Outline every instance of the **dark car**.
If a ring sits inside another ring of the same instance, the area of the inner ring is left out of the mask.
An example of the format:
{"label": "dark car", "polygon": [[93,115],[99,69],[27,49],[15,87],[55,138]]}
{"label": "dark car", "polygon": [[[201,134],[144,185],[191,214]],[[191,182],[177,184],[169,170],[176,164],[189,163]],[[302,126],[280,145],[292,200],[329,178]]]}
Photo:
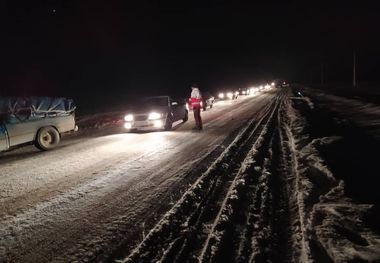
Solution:
{"label": "dark car", "polygon": [[168,96],[156,96],[154,97],[146,97],[141,100],[133,107],[129,110],[125,116],[125,122],[124,127],[128,130],[144,130],[142,131],[151,130],[170,130],[174,122],[181,120],[185,123],[188,119],[188,110],[186,106],[186,101],[183,99],[174,99]]}
{"label": "dark car", "polygon": [[213,96],[208,92],[204,92],[206,93],[202,93],[202,101],[201,106],[205,112],[207,108],[207,107],[212,108],[213,106],[214,100],[215,100],[214,96]]}

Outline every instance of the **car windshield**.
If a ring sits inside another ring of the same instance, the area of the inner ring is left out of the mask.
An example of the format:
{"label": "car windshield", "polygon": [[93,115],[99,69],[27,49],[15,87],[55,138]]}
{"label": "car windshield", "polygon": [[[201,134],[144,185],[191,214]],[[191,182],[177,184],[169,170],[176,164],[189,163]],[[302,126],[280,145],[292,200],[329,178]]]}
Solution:
{"label": "car windshield", "polygon": [[166,97],[147,97],[149,98],[145,98],[140,101],[140,106],[146,107],[157,106],[168,106],[168,98]]}

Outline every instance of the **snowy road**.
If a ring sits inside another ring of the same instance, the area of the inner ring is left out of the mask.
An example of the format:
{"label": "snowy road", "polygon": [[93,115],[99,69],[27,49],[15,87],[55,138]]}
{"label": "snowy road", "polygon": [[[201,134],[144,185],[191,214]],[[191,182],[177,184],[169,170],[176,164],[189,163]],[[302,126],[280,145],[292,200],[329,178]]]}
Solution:
{"label": "snowy road", "polygon": [[212,109],[203,113],[204,131],[200,132],[192,131],[193,117],[189,122],[175,126],[173,131],[137,134],[118,132],[107,136],[70,138],[58,149],[48,152],[39,152],[28,146],[0,156],[0,262],[57,262],[80,261],[104,261],[110,256],[123,255],[125,250],[141,241],[145,232],[159,220],[162,213],[169,209],[181,195],[214,160],[234,138],[239,129],[252,119],[259,118],[264,114],[264,110],[276,95],[276,90],[251,97],[240,97],[237,101],[220,102]]}
{"label": "snowy road", "polygon": [[[59,148],[49,152],[40,152],[31,147],[26,147],[0,155],[0,262],[115,262],[258,262],[380,262],[380,240],[377,216],[369,220],[368,215],[379,203],[373,172],[377,171],[377,155],[372,156],[370,146],[378,149],[378,126],[369,133],[374,139],[366,138],[362,133],[365,124],[378,125],[378,105],[364,106],[357,101],[358,108],[336,97],[316,96],[314,91],[305,89],[306,96],[296,97],[298,89],[293,87],[263,92],[255,96],[241,97],[237,100],[218,102],[214,108],[203,113],[204,131],[193,131],[193,117],[186,123],[178,123],[171,132],[126,133],[116,126],[94,124],[100,129],[83,129],[81,134],[67,138]],[[352,111],[348,120],[330,111],[349,107]],[[363,165],[369,169],[364,174]]]}

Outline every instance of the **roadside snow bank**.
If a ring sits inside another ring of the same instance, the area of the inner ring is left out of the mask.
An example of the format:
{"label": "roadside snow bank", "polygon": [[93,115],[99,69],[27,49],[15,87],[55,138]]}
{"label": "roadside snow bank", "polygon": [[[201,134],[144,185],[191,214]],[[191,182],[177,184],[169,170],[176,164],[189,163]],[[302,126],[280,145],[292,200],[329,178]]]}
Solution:
{"label": "roadside snow bank", "polygon": [[367,228],[363,221],[364,216],[368,213],[372,206],[367,204],[357,204],[352,200],[346,197],[344,193],[344,182],[335,178],[333,174],[324,162],[318,150],[319,146],[329,144],[342,138],[338,137],[325,137],[312,140],[308,133],[307,121],[289,102],[287,111],[289,144],[295,151],[295,156],[293,162],[295,181],[295,192],[292,197],[297,200],[300,226],[303,232],[304,261],[315,261],[354,262],[361,261],[380,262],[380,237]]}
{"label": "roadside snow bank", "polygon": [[370,103],[356,99],[351,99],[329,94],[324,93],[320,91],[307,88],[305,88],[305,92],[313,96],[317,100],[319,104],[327,104],[325,105],[319,105],[321,106],[328,107],[329,110],[336,113],[359,126],[360,127],[366,127],[368,132],[375,136],[378,139],[380,139],[380,105]]}

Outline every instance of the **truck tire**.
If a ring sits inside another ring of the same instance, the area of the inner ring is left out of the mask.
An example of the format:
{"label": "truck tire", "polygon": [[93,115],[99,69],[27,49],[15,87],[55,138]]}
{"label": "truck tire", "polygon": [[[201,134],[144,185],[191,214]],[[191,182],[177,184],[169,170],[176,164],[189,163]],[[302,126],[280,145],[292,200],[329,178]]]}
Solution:
{"label": "truck tire", "polygon": [[39,149],[44,151],[52,149],[58,145],[60,141],[60,135],[58,131],[53,127],[49,126],[50,127],[44,127],[39,130],[35,141],[35,146]]}

